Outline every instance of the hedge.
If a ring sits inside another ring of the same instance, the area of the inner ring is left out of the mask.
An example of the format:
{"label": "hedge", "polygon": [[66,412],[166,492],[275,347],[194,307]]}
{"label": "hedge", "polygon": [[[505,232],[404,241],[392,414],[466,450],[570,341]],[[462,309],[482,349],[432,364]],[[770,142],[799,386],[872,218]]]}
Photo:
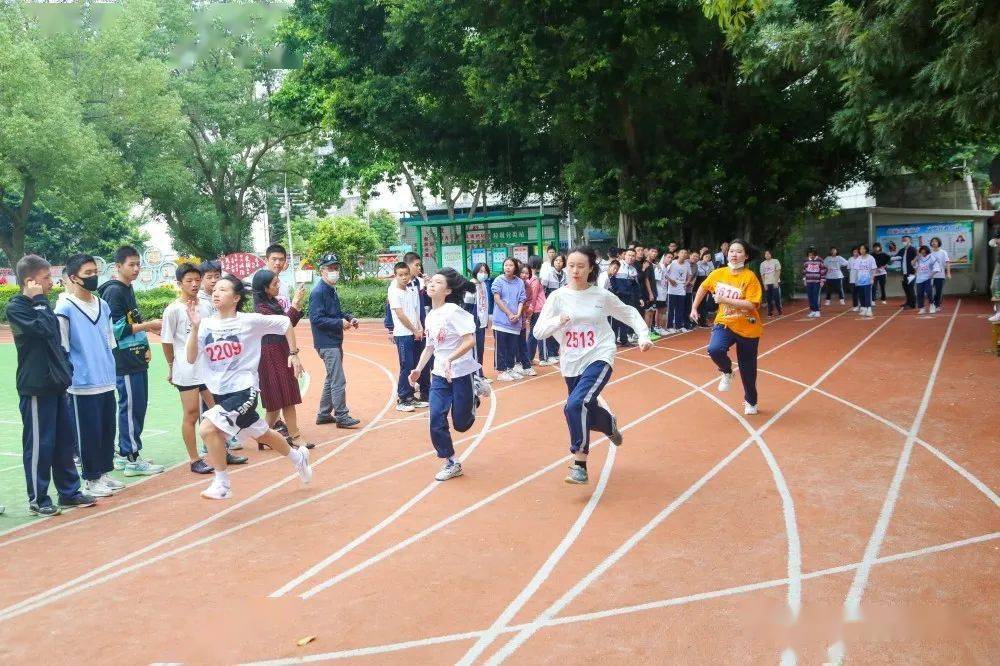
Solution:
{"label": "hedge", "polygon": [[[344,309],[359,318],[383,318],[384,312],[387,283],[376,278],[362,280],[355,283],[344,283],[337,288]],[[140,312],[145,320],[160,318],[166,306],[176,298],[176,291],[170,285],[142,291],[137,291],[136,296]],[[0,285],[0,321],[7,322],[6,311],[8,301],[21,291],[15,285]],[[49,295],[50,302],[54,305],[61,289],[56,287]],[[304,311],[308,316],[308,302],[309,298],[307,293],[303,307]]]}

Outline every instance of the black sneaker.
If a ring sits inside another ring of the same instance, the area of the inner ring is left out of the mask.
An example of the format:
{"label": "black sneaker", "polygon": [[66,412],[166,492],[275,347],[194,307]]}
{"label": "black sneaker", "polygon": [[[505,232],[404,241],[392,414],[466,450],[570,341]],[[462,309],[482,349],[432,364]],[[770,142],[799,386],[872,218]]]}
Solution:
{"label": "black sneaker", "polygon": [[227,451],[226,461],[228,465],[240,465],[248,463],[248,458],[244,456],[239,456]]}
{"label": "black sneaker", "polygon": [[286,424],[281,420],[277,420],[272,428],[287,438],[289,436],[289,432]]}
{"label": "black sneaker", "polygon": [[90,507],[95,505],[97,501],[95,497],[79,492],[78,493],[68,498],[59,497],[59,507]]}
{"label": "black sneaker", "polygon": [[62,512],[58,507],[50,504],[44,505],[40,505],[34,502],[30,502],[28,508],[30,513],[44,517],[50,517],[58,515]]}
{"label": "black sneaker", "polygon": [[212,467],[202,459],[199,459],[190,463],[190,471],[197,474],[209,474],[215,471],[213,467]]}
{"label": "black sneaker", "polygon": [[337,428],[346,429],[354,428],[362,422],[357,419],[350,416],[346,416],[341,418],[336,421]]}
{"label": "black sneaker", "polygon": [[329,415],[318,415],[315,420],[316,425],[322,425],[334,423],[337,421],[333,416]]}

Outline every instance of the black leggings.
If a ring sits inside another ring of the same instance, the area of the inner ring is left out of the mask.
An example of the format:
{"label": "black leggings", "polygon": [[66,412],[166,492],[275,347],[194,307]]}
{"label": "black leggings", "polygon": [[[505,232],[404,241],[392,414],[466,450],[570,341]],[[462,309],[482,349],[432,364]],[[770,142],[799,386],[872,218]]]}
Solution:
{"label": "black leggings", "polygon": [[843,278],[836,279],[827,279],[825,291],[826,295],[826,300],[831,300],[831,295],[835,289],[838,294],[839,292],[839,297],[842,301],[845,295],[843,285]]}
{"label": "black leggings", "polygon": [[[886,300],[886,281],[887,275],[875,275],[872,294],[872,300]],[[881,288],[881,299],[878,298],[879,291]]]}

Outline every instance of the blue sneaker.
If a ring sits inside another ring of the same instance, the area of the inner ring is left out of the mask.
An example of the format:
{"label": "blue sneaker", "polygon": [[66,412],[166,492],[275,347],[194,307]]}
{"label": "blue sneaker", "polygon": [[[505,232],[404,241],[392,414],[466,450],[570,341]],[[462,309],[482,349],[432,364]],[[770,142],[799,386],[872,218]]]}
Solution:
{"label": "blue sneaker", "polygon": [[146,460],[138,459],[134,462],[127,462],[124,468],[124,476],[128,477],[137,476],[150,476],[164,472],[164,467],[161,465],[156,465]]}

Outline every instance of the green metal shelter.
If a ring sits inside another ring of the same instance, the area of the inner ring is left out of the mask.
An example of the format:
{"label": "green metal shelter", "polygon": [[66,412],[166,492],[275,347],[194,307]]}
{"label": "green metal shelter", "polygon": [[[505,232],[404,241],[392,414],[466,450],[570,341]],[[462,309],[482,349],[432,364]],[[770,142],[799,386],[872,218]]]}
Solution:
{"label": "green metal shelter", "polygon": [[[416,238],[415,246],[423,257],[430,256],[425,247],[425,235],[429,230],[434,240],[433,256],[437,267],[450,266],[467,275],[472,266],[481,262],[487,263],[495,274],[501,270],[504,258],[518,254],[541,255],[543,248],[550,244],[559,247],[559,235],[560,215],[539,212],[507,215],[484,215],[451,219],[440,219],[404,218],[400,221],[406,226],[415,228]],[[444,242],[445,230],[449,230],[449,242]]]}

